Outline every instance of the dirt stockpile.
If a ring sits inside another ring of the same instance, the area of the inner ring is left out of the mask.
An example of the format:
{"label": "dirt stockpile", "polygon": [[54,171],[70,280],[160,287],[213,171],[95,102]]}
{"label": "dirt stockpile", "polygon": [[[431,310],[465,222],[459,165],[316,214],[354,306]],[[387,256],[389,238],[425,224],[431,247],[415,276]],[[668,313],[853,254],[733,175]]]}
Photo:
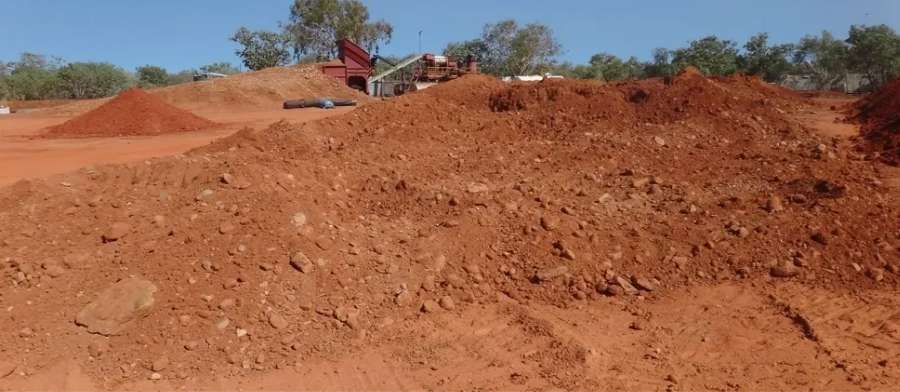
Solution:
{"label": "dirt stockpile", "polygon": [[[312,97],[328,97],[344,99],[352,99],[362,102],[373,100],[363,93],[352,89],[320,71],[316,64],[284,67],[277,67],[202,81],[146,90],[150,94],[155,96],[167,103],[187,110],[198,111],[218,111],[280,109],[283,101],[291,99],[300,99]],[[105,98],[100,100],[83,101],[48,109],[53,114],[77,114],[93,109],[107,101]]]}
{"label": "dirt stockpile", "polygon": [[213,122],[168,104],[153,95],[148,94],[139,88],[132,88],[121,93],[116,97],[99,107],[56,126],[50,127],[45,137],[84,137],[107,136],[138,136],[157,135],[166,133],[187,132],[205,129],[215,125]]}
{"label": "dirt stockpile", "polygon": [[[439,318],[498,303],[517,308],[513,316],[543,346],[517,358],[511,383],[533,380],[565,389],[602,389],[602,382],[590,374],[593,349],[527,315],[552,306],[572,308],[612,303],[642,317],[641,303],[682,287],[745,281],[763,287],[791,282],[839,293],[898,286],[900,200],[881,186],[871,162],[847,160],[845,152],[791,120],[789,112],[805,104],[741,79],[708,79],[688,75],[667,86],[663,81],[605,84],[570,81],[507,85],[484,77],[468,77],[386,102],[376,102],[339,117],[299,126],[279,122],[264,131],[245,130],[189,154],[131,165],[93,167],[49,181],[22,182],[0,190],[0,269],[7,330],[20,333],[0,335],[0,353],[25,370],[42,366],[42,358],[69,354],[107,388],[129,380],[164,379],[176,385],[285,367],[301,369],[306,360],[346,357],[363,347],[385,345],[410,368],[433,366],[433,352],[419,342],[445,327]],[[644,361],[669,361],[670,354],[649,341],[636,343]],[[81,314],[106,313],[100,336],[75,323]],[[869,377],[854,378],[863,385],[883,379],[867,364],[841,359],[842,364]],[[103,299],[118,293],[141,299],[139,311]]]}
{"label": "dirt stockpile", "polygon": [[878,91],[858,101],[851,109],[851,118],[861,124],[861,148],[870,152],[877,152],[883,160],[894,165],[900,165],[900,78],[888,84]]}

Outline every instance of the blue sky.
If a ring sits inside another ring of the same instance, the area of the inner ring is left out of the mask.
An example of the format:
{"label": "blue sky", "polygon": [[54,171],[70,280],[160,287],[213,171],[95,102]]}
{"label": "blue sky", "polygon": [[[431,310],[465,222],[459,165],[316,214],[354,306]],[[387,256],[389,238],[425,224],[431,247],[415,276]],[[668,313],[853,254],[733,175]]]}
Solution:
{"label": "blue sky", "polygon": [[[755,33],[765,31],[777,42],[796,41],[805,34],[828,30],[843,38],[851,24],[886,24],[900,31],[900,0],[644,0],[640,1],[564,0],[549,1],[545,0],[365,0],[374,18],[384,18],[395,25],[394,40],[380,50],[382,54],[405,55],[418,49],[418,31],[423,30],[423,50],[440,51],[447,42],[477,37],[485,23],[512,17],[523,22],[543,22],[553,28],[564,47],[563,61],[586,62],[593,53],[604,51],[623,57],[633,55],[646,60],[654,47],[676,48],[704,35],[715,34],[741,43]],[[8,61],[27,51],[59,56],[69,61],[107,61],[131,70],[142,64],[161,65],[173,71],[219,61],[240,63],[228,38],[239,26],[276,29],[279,21],[287,20],[290,0],[0,0],[0,59]]]}

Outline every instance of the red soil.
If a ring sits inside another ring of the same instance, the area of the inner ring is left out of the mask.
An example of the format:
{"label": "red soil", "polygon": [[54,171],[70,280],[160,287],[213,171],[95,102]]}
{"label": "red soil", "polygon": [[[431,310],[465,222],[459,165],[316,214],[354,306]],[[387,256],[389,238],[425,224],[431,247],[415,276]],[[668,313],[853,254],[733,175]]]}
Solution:
{"label": "red soil", "polygon": [[858,121],[861,125],[861,136],[863,140],[860,148],[872,152],[877,152],[884,161],[894,165],[900,164],[900,78],[889,83],[878,91],[860,100],[852,107],[851,119]]}
{"label": "red soil", "polygon": [[133,88],[123,92],[113,99],[99,107],[63,123],[49,128],[46,137],[82,137],[105,136],[139,136],[202,130],[215,125],[215,123],[191,113],[168,104],[157,97],[137,88]]}

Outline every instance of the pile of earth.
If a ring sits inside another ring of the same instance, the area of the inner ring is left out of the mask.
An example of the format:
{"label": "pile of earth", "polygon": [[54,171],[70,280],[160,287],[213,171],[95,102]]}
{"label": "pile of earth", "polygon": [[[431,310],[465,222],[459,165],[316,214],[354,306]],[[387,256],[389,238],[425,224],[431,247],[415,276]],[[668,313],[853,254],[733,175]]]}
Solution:
{"label": "pile of earth", "polygon": [[[112,388],[129,381],[163,378],[176,385],[296,366],[312,359],[348,357],[362,348],[388,345],[412,366],[428,365],[418,338],[441,328],[437,313],[455,315],[483,304],[512,303],[538,311],[542,306],[579,307],[605,300],[628,309],[676,288],[736,281],[762,286],[788,281],[838,292],[899,287],[900,201],[880,183],[874,163],[847,159],[846,152],[793,121],[790,113],[806,104],[744,78],[710,79],[684,74],[668,84],[661,80],[607,84],[571,81],[508,85],[483,76],[470,76],[389,101],[372,103],[345,115],[298,126],[281,122],[261,131],[247,129],[188,154],[127,165],[90,167],[48,180],[18,182],[0,192],[0,252],[4,327],[16,333],[0,335],[0,353],[26,374],[60,355],[71,356],[102,385]],[[601,388],[587,373],[586,354],[555,340],[552,347],[523,359],[542,370],[528,375],[569,390]],[[129,307],[111,299],[125,296],[140,306]]]}
{"label": "pile of earth", "polygon": [[[276,67],[206,80],[146,90],[150,94],[156,96],[167,103],[187,110],[198,111],[273,110],[280,109],[284,100],[320,97],[329,97],[339,99],[353,99],[364,103],[373,99],[363,93],[352,89],[333,78],[322,73],[317,64],[309,64],[284,67]],[[47,109],[46,113],[56,115],[68,115],[82,113],[105,103],[106,99],[79,102]]]}
{"label": "pile of earth", "polygon": [[877,153],[882,160],[894,165],[900,165],[900,79],[896,79],[875,92],[856,102],[851,109],[851,119],[861,123],[861,139],[860,147],[865,151]]}
{"label": "pile of earth", "polygon": [[182,109],[172,106],[153,95],[148,94],[139,88],[131,88],[95,109],[71,119],[61,124],[48,128],[45,137],[86,137],[109,136],[143,136],[196,131],[213,127],[215,123]]}

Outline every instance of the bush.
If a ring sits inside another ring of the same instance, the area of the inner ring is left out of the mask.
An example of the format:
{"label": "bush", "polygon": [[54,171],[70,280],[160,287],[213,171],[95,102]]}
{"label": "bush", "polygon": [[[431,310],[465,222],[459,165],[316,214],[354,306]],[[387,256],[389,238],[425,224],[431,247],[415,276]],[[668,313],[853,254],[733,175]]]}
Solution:
{"label": "bush", "polygon": [[58,73],[59,87],[70,98],[82,99],[87,98],[99,98],[113,95],[129,86],[129,76],[124,70],[107,63],[92,63],[71,63],[61,68]]}
{"label": "bush", "polygon": [[136,68],[136,74],[139,85],[146,88],[164,86],[169,84],[169,73],[163,68],[158,66],[147,65]]}

